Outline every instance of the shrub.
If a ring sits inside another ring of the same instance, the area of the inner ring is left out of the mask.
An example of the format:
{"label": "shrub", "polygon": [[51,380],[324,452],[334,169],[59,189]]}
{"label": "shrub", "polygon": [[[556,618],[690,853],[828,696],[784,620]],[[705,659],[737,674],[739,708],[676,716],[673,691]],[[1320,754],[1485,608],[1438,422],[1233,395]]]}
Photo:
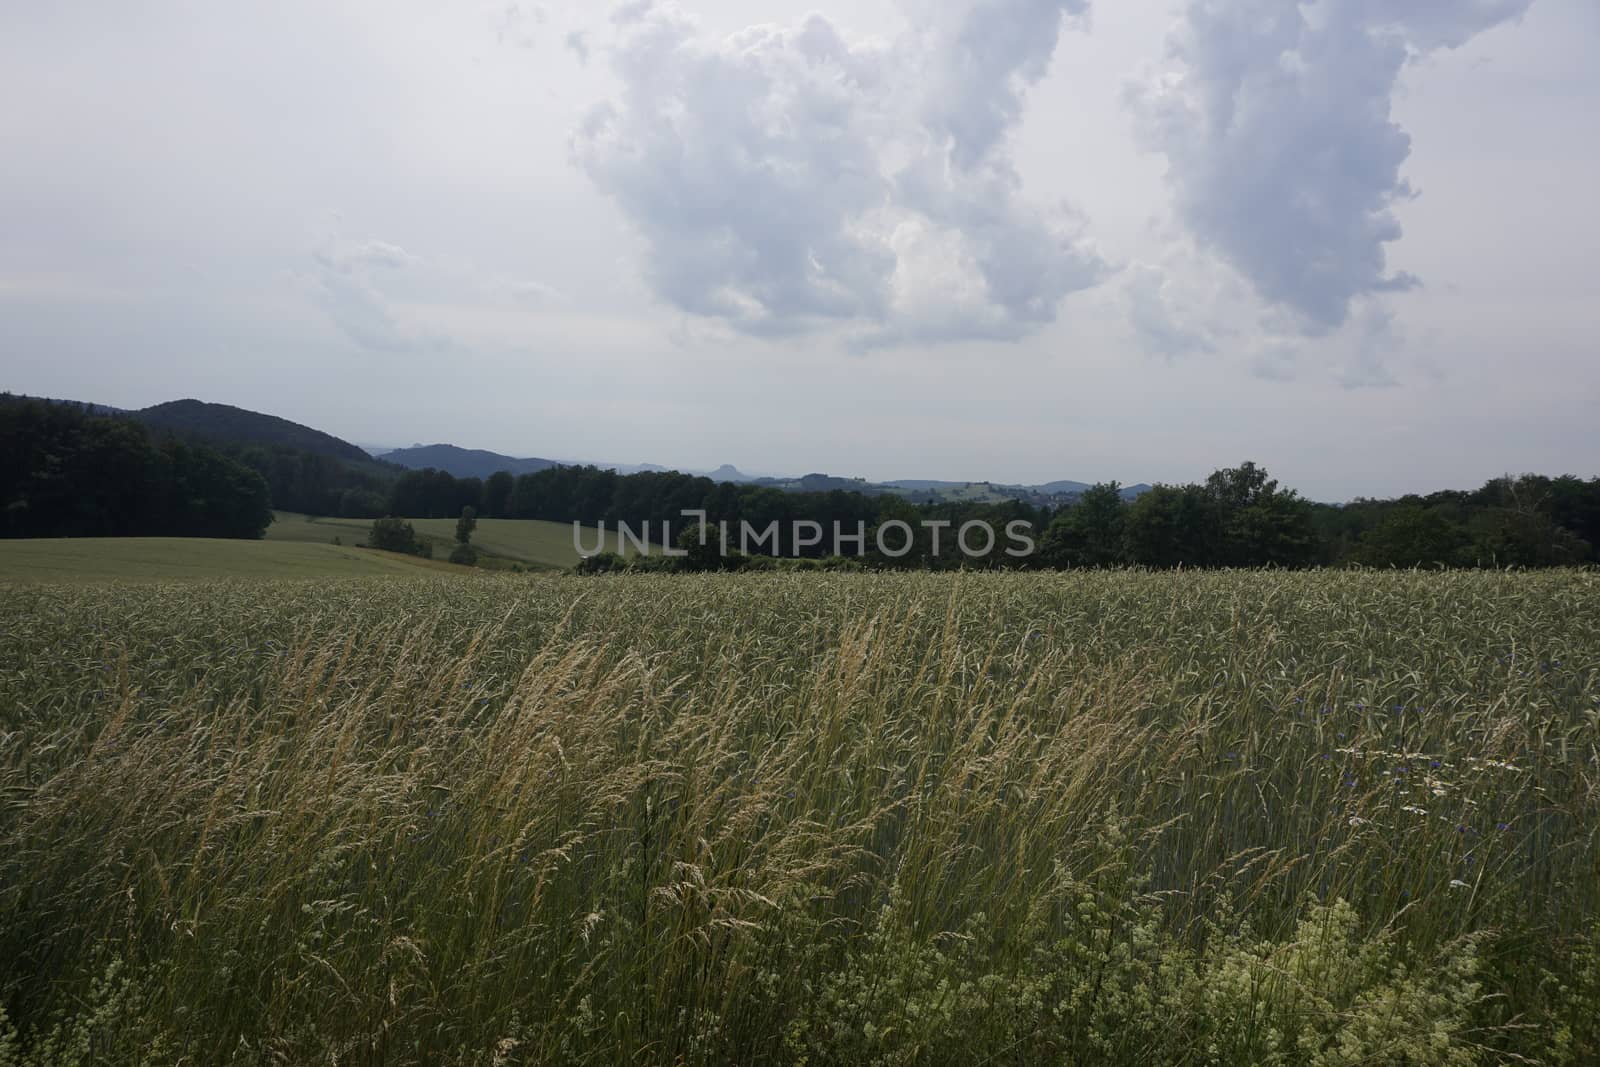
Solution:
{"label": "shrub", "polygon": [[431,556],[431,548],[419,540],[411,523],[401,518],[390,516],[374,520],[367,539],[368,545],[375,549],[406,554]]}

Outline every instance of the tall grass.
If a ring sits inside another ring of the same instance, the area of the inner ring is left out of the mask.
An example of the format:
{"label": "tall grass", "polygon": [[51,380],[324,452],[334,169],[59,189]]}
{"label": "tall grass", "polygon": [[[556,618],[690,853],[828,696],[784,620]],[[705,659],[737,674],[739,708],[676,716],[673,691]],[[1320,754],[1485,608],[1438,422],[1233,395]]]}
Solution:
{"label": "tall grass", "polygon": [[497,579],[5,588],[0,619],[0,1062],[650,1063],[1346,1063],[1597,1062],[1600,997],[1600,575],[1568,574],[831,575]]}

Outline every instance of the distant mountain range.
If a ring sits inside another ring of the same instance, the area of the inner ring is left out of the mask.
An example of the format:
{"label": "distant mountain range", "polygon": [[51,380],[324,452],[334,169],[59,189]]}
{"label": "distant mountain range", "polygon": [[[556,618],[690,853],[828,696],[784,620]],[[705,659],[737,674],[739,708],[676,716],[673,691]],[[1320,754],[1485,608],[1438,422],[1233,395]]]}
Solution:
{"label": "distant mountain range", "polygon": [[541,458],[516,458],[481,449],[467,449],[448,444],[419,445],[382,452],[378,458],[411,469],[432,469],[445,471],[458,478],[486,478],[499,471],[507,471],[515,475],[531,473],[561,465],[555,461]]}
{"label": "distant mountain range", "polygon": [[[1026,485],[910,479],[876,483],[861,479],[814,473],[798,477],[754,477],[726,463],[713,470],[690,470],[681,472],[708,477],[714,481],[767,486],[790,492],[825,492],[839,490],[873,495],[898,494],[918,503],[961,502],[995,502],[1017,498],[1036,504],[1058,505],[1073,499],[1089,488],[1091,484],[1067,479],[1038,485]],[[501,469],[518,475],[561,465],[591,465],[625,474],[668,471],[666,467],[514,457],[484,450],[464,449],[447,443],[390,450],[379,453],[380,459],[412,469],[438,469],[459,477],[485,478]],[[1130,501],[1149,489],[1149,485],[1141,484],[1122,488],[1122,496]]]}
{"label": "distant mountain range", "polygon": [[[907,479],[888,482],[884,485],[910,493],[959,494],[965,491],[985,491],[997,494],[1016,494],[1038,497],[1075,497],[1092,487],[1091,483],[1069,480],[1062,480],[1032,485],[983,482],[978,483]],[[1153,488],[1147,483],[1121,487],[1121,496],[1128,501],[1134,499]]]}
{"label": "distant mountain range", "polygon": [[[460,478],[485,478],[501,469],[517,475],[565,465],[591,465],[625,474],[672,469],[653,464],[618,464],[515,456],[443,443],[369,452],[333,435],[278,417],[227,405],[184,399],[133,410],[77,401],[55,400],[49,402],[72,404],[95,413],[133,418],[160,431],[236,444],[258,444],[299,450],[363,466],[378,464],[407,469],[437,469]],[[878,483],[861,479],[814,473],[798,477],[755,477],[725,463],[716,469],[684,471],[717,481],[766,486],[790,492],[852,491],[872,495],[895,493],[917,503],[988,502],[1017,499],[1036,504],[1058,505],[1073,500],[1091,485],[1067,479],[1032,485],[917,479],[904,479]],[[1123,498],[1132,500],[1151,488],[1144,483],[1121,488]]]}
{"label": "distant mountain range", "polygon": [[[374,451],[374,457],[411,469],[435,469],[448,472],[456,477],[486,477],[500,469],[515,474],[528,473],[557,466],[590,466],[613,470],[622,475],[651,472],[664,473],[674,469],[654,464],[627,464],[581,460],[556,460],[534,457],[516,457],[480,449],[468,449],[449,444],[433,444]],[[727,463],[714,470],[688,470],[680,472],[708,477],[715,481],[745,483],[757,480]]]}

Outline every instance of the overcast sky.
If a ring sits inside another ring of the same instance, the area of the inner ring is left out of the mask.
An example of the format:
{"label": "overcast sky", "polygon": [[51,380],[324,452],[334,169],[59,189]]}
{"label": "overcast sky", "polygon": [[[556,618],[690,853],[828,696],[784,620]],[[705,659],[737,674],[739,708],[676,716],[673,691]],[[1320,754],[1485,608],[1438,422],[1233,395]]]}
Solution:
{"label": "overcast sky", "polygon": [[1599,6],[1588,0],[819,0],[684,0],[680,3],[472,2],[76,3],[0,4],[0,388],[133,407],[189,396],[271,412],[365,443],[449,442],[522,455],[891,478],[1186,481],[1249,457],[1319,500],[1473,485],[1505,470],[1600,475],[1600,302],[1591,255],[1600,244]]}

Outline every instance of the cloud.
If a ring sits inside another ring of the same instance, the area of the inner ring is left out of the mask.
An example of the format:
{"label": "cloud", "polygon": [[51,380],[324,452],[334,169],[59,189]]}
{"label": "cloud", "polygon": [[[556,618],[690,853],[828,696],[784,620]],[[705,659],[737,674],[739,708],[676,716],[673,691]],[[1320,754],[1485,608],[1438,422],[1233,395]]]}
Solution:
{"label": "cloud", "polygon": [[1046,72],[1064,16],[1084,14],[1085,0],[967,0],[961,3],[907,2],[908,29],[895,41],[852,40],[819,14],[792,26],[753,26],[718,41],[707,37],[674,6],[642,0],[618,9],[612,64],[623,85],[621,97],[594,108],[573,137],[573,155],[599,189],[611,196],[646,240],[646,275],[659,298],[693,315],[718,318],[746,335],[793,335],[840,327],[863,345],[1023,336],[1054,319],[1064,297],[1102,281],[1107,267],[1065,207],[1044,208],[1025,199],[1005,141],[1021,117],[1026,90]]}
{"label": "cloud", "polygon": [[542,5],[524,6],[513,1],[497,8],[491,14],[491,23],[498,43],[526,49],[536,47],[541,29],[547,21],[547,13]]}
{"label": "cloud", "polygon": [[1127,273],[1124,288],[1129,320],[1142,347],[1148,352],[1172,359],[1182,356],[1217,351],[1217,330],[1210,307],[1202,305],[1193,293],[1183,292],[1176,278],[1160,266],[1138,262]]}
{"label": "cloud", "polygon": [[1368,307],[1355,324],[1355,337],[1351,350],[1338,371],[1337,379],[1346,389],[1387,388],[1399,385],[1400,381],[1392,369],[1392,356],[1399,350],[1402,340],[1392,312],[1379,307]]}
{"label": "cloud", "polygon": [[395,245],[376,240],[356,241],[328,238],[311,255],[317,267],[310,283],[313,298],[335,326],[357,345],[370,351],[393,353],[441,350],[448,347],[448,341],[434,332],[402,320],[378,286],[380,274],[416,271],[423,261]]}
{"label": "cloud", "polygon": [[1190,240],[1171,241],[1158,261],[1133,263],[1124,273],[1119,293],[1135,338],[1147,353],[1170,360],[1198,354],[1224,360],[1250,376],[1273,382],[1294,382],[1310,376],[1350,389],[1393,387],[1402,383],[1395,366],[1399,364],[1437,379],[1437,369],[1405,353],[1405,338],[1392,310],[1373,300],[1359,301],[1344,329],[1307,334],[1295,313],[1266,303],[1236,271]]}
{"label": "cloud", "polygon": [[906,57],[920,90],[920,118],[930,132],[948,142],[953,162],[964,168],[979,164],[999,147],[1002,138],[1022,118],[1024,90],[1047,74],[1064,16],[1080,22],[1088,15],[1088,0],[970,0],[964,4],[943,0],[904,0],[901,5],[913,28]]}
{"label": "cloud", "polygon": [[554,287],[540,281],[523,279],[507,282],[505,288],[516,301],[538,305],[565,300],[562,293]]}
{"label": "cloud", "polygon": [[313,256],[325,269],[349,276],[371,268],[398,270],[419,266],[422,261],[398,246],[377,240],[349,241],[335,238],[327,241],[313,252]]}
{"label": "cloud", "polygon": [[582,65],[587,65],[590,55],[590,50],[585,32],[578,30],[571,30],[564,36],[564,43],[567,49],[572,51]]}
{"label": "cloud", "polygon": [[1385,248],[1402,236],[1393,205],[1415,195],[1400,173],[1411,150],[1410,136],[1391,118],[1391,100],[1405,64],[1438,49],[1459,47],[1478,33],[1525,13],[1533,0],[1321,0],[1304,4],[1275,0],[1189,0],[1169,41],[1170,67],[1131,92],[1146,142],[1167,157],[1178,216],[1200,243],[1238,270],[1267,302],[1293,310],[1304,333],[1315,334],[1341,327],[1358,297],[1408,290],[1419,282],[1409,274],[1388,272]]}

